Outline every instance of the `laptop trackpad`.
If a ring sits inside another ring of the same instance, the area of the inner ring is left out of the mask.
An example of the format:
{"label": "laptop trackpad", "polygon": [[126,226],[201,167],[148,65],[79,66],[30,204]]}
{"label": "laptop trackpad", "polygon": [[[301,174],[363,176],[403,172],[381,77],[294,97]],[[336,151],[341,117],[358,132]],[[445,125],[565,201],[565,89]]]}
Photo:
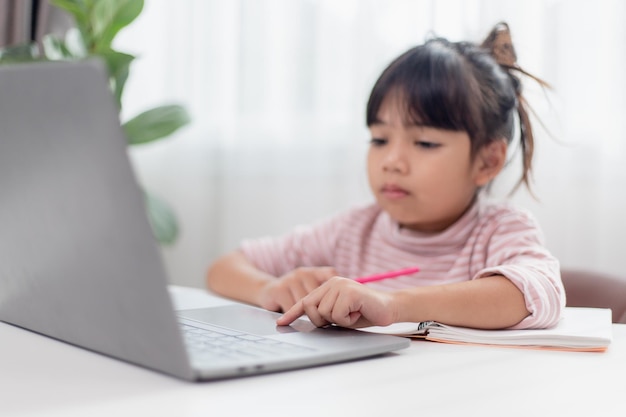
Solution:
{"label": "laptop trackpad", "polygon": [[194,320],[228,328],[261,336],[266,336],[296,332],[309,332],[317,329],[312,323],[306,320],[298,319],[289,326],[277,326],[275,322],[280,315],[279,313],[272,312],[246,305],[235,304],[222,306],[188,310],[180,310],[176,312],[179,317]]}

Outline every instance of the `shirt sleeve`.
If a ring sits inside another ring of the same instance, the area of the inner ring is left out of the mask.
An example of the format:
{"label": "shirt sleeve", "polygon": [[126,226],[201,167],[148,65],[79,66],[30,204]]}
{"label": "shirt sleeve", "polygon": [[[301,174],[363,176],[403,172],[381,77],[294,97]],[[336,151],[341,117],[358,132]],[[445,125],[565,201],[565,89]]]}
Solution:
{"label": "shirt sleeve", "polygon": [[487,267],[478,272],[473,279],[481,278],[493,275],[503,275],[516,285],[524,295],[526,307],[530,314],[511,329],[547,328],[556,325],[560,319],[566,302],[565,291],[561,279],[559,262],[544,246],[543,235],[537,223],[529,213],[518,211],[499,216],[493,231],[488,238],[486,248],[488,252],[487,261]]}
{"label": "shirt sleeve", "polygon": [[334,266],[334,250],[343,227],[350,216],[350,211],[325,219],[311,225],[305,225],[297,227],[292,231],[284,235],[276,237],[267,237],[244,240],[239,248],[244,255],[254,266],[267,273],[277,277],[281,276],[299,267],[328,266]]}

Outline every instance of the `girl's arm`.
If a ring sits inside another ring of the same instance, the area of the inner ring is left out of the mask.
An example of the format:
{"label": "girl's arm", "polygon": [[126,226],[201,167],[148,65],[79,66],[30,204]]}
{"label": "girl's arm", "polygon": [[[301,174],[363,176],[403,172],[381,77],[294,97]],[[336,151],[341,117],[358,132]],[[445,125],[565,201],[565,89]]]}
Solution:
{"label": "girl's arm", "polygon": [[286,311],[298,301],[332,277],[337,274],[333,267],[297,267],[278,278],[259,269],[248,260],[243,253],[236,251],[218,259],[209,270],[207,276],[207,284],[210,289],[221,295],[274,311]]}
{"label": "girl's arm", "polygon": [[491,276],[461,283],[411,288],[391,293],[378,291],[346,278],[333,278],[298,302],[277,321],[277,325],[287,325],[303,314],[307,315],[316,326],[323,326],[333,323],[346,327],[384,326],[397,322],[419,322],[432,320],[452,325],[488,329],[497,329],[510,327],[520,322],[529,314],[525,306],[524,296],[514,284],[503,276]]}
{"label": "girl's arm", "polygon": [[210,268],[207,274],[207,285],[214,292],[223,296],[251,304],[259,305],[258,296],[264,286],[276,278],[258,269],[239,251],[236,251],[219,258]]}
{"label": "girl's arm", "polygon": [[508,279],[503,276],[496,275],[469,281],[444,285],[411,288],[399,291],[394,294],[393,309],[397,321],[417,322],[431,320],[457,326],[488,329],[497,329],[511,327],[523,320],[529,313],[526,308],[524,296],[520,290]]}

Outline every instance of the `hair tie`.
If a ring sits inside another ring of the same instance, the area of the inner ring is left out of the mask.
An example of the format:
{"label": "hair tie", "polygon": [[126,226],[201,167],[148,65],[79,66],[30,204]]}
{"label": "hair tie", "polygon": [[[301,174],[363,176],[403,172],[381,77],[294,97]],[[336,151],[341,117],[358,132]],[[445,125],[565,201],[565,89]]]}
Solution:
{"label": "hair tie", "polygon": [[503,66],[511,68],[517,68],[517,56],[512,41],[509,26],[503,22],[499,22],[492,30],[483,42],[481,46],[489,50],[497,63]]}

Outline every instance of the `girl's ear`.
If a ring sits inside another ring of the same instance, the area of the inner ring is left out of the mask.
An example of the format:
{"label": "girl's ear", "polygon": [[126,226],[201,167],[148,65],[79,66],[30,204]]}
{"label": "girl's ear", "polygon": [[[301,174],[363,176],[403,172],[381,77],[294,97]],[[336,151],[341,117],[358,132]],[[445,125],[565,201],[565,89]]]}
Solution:
{"label": "girl's ear", "polygon": [[503,140],[495,140],[490,143],[478,151],[475,162],[475,182],[478,187],[483,186],[487,184],[497,176],[504,166],[506,161],[507,149],[507,143]]}

